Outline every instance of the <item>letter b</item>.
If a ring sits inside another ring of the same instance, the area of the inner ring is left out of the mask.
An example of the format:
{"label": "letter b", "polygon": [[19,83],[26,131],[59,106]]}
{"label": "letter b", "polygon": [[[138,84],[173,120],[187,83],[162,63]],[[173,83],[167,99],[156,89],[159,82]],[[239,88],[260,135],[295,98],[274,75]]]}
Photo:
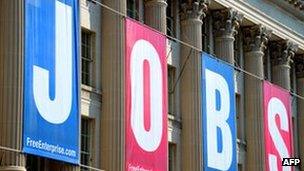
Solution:
{"label": "letter b", "polygon": [[230,115],[230,96],[228,84],[223,76],[214,72],[210,70],[206,69],[205,71],[206,85],[206,130],[207,136],[206,140],[207,146],[207,163],[208,167],[220,170],[228,170],[232,164],[233,156],[233,141],[232,132],[230,126],[227,121]]}

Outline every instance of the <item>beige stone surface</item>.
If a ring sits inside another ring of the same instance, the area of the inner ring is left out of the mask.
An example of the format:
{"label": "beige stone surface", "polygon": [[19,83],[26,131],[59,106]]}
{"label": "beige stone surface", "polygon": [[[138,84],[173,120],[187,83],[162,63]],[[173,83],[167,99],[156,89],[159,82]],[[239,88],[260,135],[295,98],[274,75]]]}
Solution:
{"label": "beige stone surface", "polygon": [[[23,42],[24,38],[23,33],[24,24],[23,20],[24,2],[15,0],[13,1],[0,1],[0,146],[9,147],[9,148],[21,150],[22,144],[22,132],[23,86]],[[9,170],[14,171],[25,170],[25,156],[19,153],[0,150],[1,162],[0,170]]]}

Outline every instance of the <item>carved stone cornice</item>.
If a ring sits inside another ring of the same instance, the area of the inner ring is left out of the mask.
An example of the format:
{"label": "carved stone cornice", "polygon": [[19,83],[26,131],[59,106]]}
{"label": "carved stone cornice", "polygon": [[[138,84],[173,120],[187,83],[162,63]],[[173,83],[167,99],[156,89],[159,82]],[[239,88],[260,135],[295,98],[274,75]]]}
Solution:
{"label": "carved stone cornice", "polygon": [[264,51],[267,47],[268,39],[271,35],[272,31],[267,29],[266,28],[266,27],[259,25],[255,25],[257,26],[248,27],[244,28],[244,32],[243,30],[244,36],[244,49],[246,52],[255,51],[259,51],[264,52]]}
{"label": "carved stone cornice", "polygon": [[230,8],[231,9],[218,10],[213,12],[214,26],[216,36],[227,35],[233,36],[237,34],[237,30],[240,26],[240,22],[241,23],[244,16],[238,12]]}
{"label": "carved stone cornice", "polygon": [[195,0],[192,2],[182,3],[181,6],[181,20],[192,19],[198,19],[200,20],[206,16],[207,8],[208,10],[209,0]]}
{"label": "carved stone cornice", "polygon": [[295,57],[295,64],[296,70],[296,74],[298,78],[304,78],[304,54],[300,55],[299,55]]}
{"label": "carved stone cornice", "polygon": [[294,6],[296,8],[301,9],[299,10],[304,10],[304,1],[302,0],[284,0],[286,1],[290,4]]}
{"label": "carved stone cornice", "polygon": [[272,42],[270,47],[271,52],[272,64],[275,65],[285,65],[290,66],[291,63],[293,63],[293,59],[297,50],[298,50],[298,45],[290,41],[275,41],[277,42]]}

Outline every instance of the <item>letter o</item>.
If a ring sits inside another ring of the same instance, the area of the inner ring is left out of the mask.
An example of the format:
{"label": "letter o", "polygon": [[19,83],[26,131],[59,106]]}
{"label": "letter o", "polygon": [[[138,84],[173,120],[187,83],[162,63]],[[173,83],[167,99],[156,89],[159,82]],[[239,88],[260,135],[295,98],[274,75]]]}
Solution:
{"label": "letter o", "polygon": [[[141,39],[136,41],[132,49],[131,54],[130,60],[131,93],[131,128],[134,134],[136,140],[139,145],[142,149],[146,151],[151,152],[155,151],[159,146],[161,142],[162,138],[163,124],[163,97],[162,92],[163,88],[162,69],[160,59],[158,54],[156,50],[152,44],[145,40]],[[151,114],[150,127],[149,131],[146,131],[144,125],[144,87],[143,83],[144,75],[143,65],[145,60],[149,62],[150,68],[150,98],[149,100],[151,108],[150,111]]]}

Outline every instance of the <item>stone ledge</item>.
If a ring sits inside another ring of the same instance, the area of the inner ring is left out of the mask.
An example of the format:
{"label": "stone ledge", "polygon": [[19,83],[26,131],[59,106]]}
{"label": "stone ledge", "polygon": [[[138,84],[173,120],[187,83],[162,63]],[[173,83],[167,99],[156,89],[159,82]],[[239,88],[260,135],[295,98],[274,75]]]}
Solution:
{"label": "stone ledge", "polygon": [[17,166],[6,166],[8,167],[4,166],[1,166],[0,169],[0,171],[26,171],[25,167]]}
{"label": "stone ledge", "polygon": [[102,93],[101,91],[89,86],[83,85],[82,83],[81,88],[81,98],[87,99],[90,100],[96,100],[94,101],[102,102]]}

